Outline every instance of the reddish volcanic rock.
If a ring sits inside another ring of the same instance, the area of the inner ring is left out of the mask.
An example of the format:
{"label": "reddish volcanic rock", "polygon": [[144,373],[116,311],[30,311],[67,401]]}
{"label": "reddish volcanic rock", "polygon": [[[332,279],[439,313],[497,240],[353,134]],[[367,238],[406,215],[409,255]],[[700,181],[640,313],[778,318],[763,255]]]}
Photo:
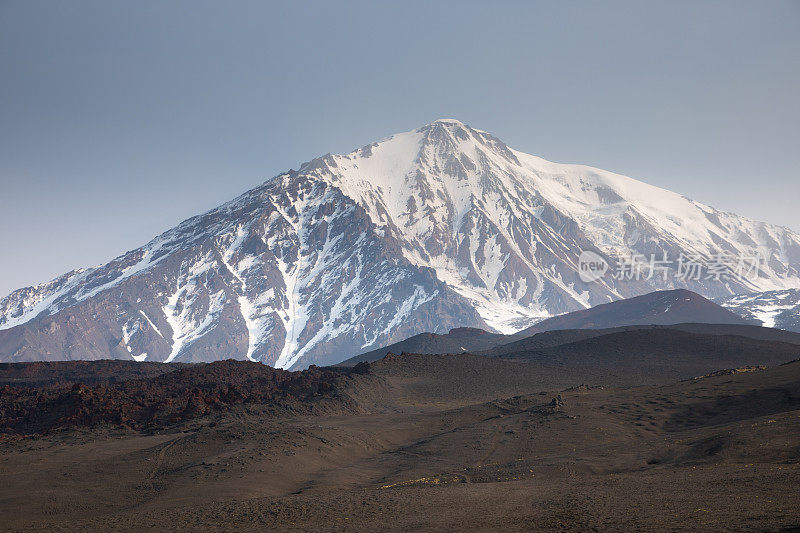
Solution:
{"label": "reddish volcanic rock", "polygon": [[[61,363],[56,367],[34,363],[25,368],[16,365],[3,370],[26,376],[26,382],[11,384],[0,374],[6,384],[0,388],[0,433],[13,434],[43,433],[57,428],[90,427],[105,424],[141,429],[156,428],[178,423],[244,404],[268,404],[301,412],[312,411],[318,398],[336,396],[337,382],[354,372],[363,373],[367,369],[361,366],[355,371],[340,369],[323,369],[313,366],[304,372],[293,372],[269,367],[259,363],[228,360],[207,364],[181,365],[167,373],[115,382],[109,379],[102,383],[87,384],[81,381],[74,381],[75,369],[70,367],[84,363]],[[112,366],[125,363],[108,361],[103,363]]]}

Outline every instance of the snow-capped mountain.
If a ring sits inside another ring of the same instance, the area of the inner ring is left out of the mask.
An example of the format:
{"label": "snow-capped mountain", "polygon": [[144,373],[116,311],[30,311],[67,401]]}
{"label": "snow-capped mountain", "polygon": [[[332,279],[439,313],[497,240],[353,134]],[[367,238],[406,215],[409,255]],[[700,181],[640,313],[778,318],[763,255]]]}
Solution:
{"label": "snow-capped mountain", "polygon": [[[411,132],[398,134],[345,155],[327,155],[271,179],[223,206],[188,220],[142,247],[99,267],[75,271],[36,287],[20,289],[0,301],[0,356],[5,360],[58,359],[115,357],[166,361],[203,361],[225,358],[247,358],[286,368],[337,362],[351,355],[426,331],[441,333],[462,325],[509,333],[553,315],[663,288],[685,287],[711,297],[800,286],[800,236],[787,229],[722,212],[670,192],[616,174],[584,166],[557,164],[511,149],[495,137],[454,120],[440,120]],[[665,258],[764,257],[754,277],[676,276],[675,265],[638,273],[614,266],[622,257]],[[596,281],[583,282],[577,262],[584,250],[612,265],[608,273]]]}
{"label": "snow-capped mountain", "polygon": [[747,319],[760,322],[761,326],[800,332],[800,289],[788,289],[723,297],[717,300],[719,304]]}

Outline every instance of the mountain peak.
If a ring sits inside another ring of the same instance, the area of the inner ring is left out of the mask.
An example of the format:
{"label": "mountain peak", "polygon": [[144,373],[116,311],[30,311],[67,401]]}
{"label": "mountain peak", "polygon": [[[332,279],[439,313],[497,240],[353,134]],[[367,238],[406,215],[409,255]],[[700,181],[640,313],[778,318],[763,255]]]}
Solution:
{"label": "mountain peak", "polygon": [[[425,331],[440,333],[465,325],[509,334],[551,316],[662,289],[685,287],[711,297],[800,286],[800,235],[713,209],[674,193],[606,171],[583,166],[552,163],[512,149],[493,136],[454,119],[440,119],[416,130],[400,133],[347,154],[318,157],[297,170],[283,173],[216,209],[186,221],[142,247],[99,267],[66,275],[44,285],[16,291],[0,301],[0,360],[24,360],[57,353],[60,358],[122,358],[152,361],[208,361],[235,356],[286,368],[336,363],[356,349],[367,351]],[[725,254],[746,257],[768,255],[753,279],[679,279],[675,273],[632,279],[610,274],[589,284],[580,279],[576,262],[584,250],[596,251],[612,265],[614,258],[649,257]],[[671,302],[656,302],[662,309],[680,299],[673,313],[700,297],[673,293]]]}
{"label": "mountain peak", "polygon": [[456,119],[438,119],[415,130],[417,132],[422,132],[426,134],[429,139],[432,132],[446,132],[459,141],[467,141],[473,138],[480,143],[484,143],[488,139],[495,139],[491,135],[481,130],[476,129],[467,124]]}
{"label": "mountain peak", "polygon": [[442,118],[434,121],[429,125],[437,124],[448,125],[466,126],[466,124],[462,122],[457,119],[451,118]]}

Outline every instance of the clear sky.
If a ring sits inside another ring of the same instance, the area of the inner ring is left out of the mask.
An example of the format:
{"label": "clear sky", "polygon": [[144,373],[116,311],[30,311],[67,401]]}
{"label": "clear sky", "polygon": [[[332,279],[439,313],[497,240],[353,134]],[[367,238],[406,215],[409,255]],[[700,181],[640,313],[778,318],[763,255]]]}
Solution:
{"label": "clear sky", "polygon": [[467,2],[344,2],[58,1],[0,0],[0,297],[18,287],[45,281],[70,269],[99,264],[140,245],[184,219],[218,205],[280,172],[326,152],[346,152],[399,131],[410,130],[439,118],[455,118],[496,135],[512,147],[555,161],[588,164],[629,175],[723,209],[800,229],[800,1]]}

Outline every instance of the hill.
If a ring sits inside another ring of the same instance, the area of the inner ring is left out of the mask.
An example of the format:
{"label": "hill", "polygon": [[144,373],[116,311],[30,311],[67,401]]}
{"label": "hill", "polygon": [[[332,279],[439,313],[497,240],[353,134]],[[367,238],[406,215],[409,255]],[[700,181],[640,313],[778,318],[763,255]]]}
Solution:
{"label": "hill", "polygon": [[542,321],[513,335],[518,339],[549,330],[584,329],[599,329],[633,325],[665,325],[685,323],[726,324],[751,324],[751,322],[698,294],[684,289],[655,291],[647,294],[598,305],[590,308],[553,317]]}

